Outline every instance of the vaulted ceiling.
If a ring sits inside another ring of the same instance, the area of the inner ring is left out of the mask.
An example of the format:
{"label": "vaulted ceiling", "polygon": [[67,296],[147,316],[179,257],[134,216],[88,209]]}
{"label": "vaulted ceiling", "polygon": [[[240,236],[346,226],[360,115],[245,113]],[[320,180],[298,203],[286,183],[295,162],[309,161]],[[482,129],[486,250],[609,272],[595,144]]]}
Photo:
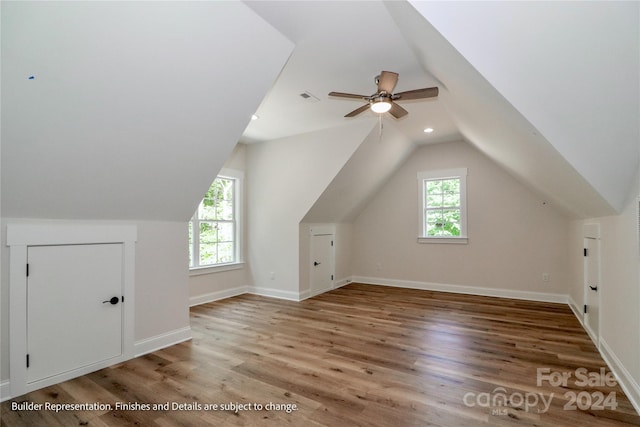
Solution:
{"label": "vaulted ceiling", "polygon": [[[374,113],[368,112],[348,120],[342,116],[360,105],[357,101],[328,98],[331,90],[365,94],[375,92],[373,77],[383,69],[400,73],[397,91],[436,85],[440,87],[439,99],[404,104],[410,115],[400,121],[384,116],[415,143],[430,143],[465,138],[556,207],[574,217],[592,217],[613,214],[623,206],[637,168],[640,143],[639,120],[640,76],[639,8],[637,2],[304,2],[246,2],[249,6],[296,44],[294,52],[257,112],[260,119],[249,124],[242,138],[247,142],[271,139],[370,118]],[[306,100],[299,95],[306,91],[318,99]],[[436,129],[432,134],[422,133],[425,126]]]}
{"label": "vaulted ceiling", "polygon": [[[342,116],[361,104],[353,100],[329,99],[328,92],[375,93],[374,77],[383,69],[400,73],[396,92],[438,85],[441,95],[436,99],[403,103],[410,115],[400,120],[382,118],[415,144],[466,139],[551,203],[577,218],[613,214],[622,207],[638,163],[639,139],[639,2],[468,2],[341,1],[153,2],[2,2],[2,10],[2,215],[16,217],[186,220],[238,139],[245,142],[263,141],[373,119],[370,111],[350,120]],[[434,133],[423,134],[424,127],[433,127]],[[261,118],[248,123],[253,112]],[[312,95],[309,101],[299,95],[306,92]]]}

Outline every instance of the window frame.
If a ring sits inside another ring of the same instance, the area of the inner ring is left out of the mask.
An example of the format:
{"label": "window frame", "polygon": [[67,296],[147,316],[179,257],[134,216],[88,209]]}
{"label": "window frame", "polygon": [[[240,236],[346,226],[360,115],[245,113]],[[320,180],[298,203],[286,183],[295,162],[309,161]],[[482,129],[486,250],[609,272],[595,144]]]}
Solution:
{"label": "window frame", "polygon": [[[453,168],[418,172],[417,176],[418,184],[419,216],[419,233],[417,239],[418,243],[437,243],[468,244],[467,223],[467,178],[468,172],[467,168]],[[426,193],[425,186],[427,181],[438,180],[445,180],[448,179],[460,179],[460,236],[427,236],[425,228],[426,219],[425,216],[426,211],[425,198]]]}
{"label": "window frame", "polygon": [[[195,265],[189,265],[189,269],[190,275],[208,274],[208,273],[240,269],[244,266],[242,245],[243,239],[243,223],[242,218],[243,208],[242,204],[243,198],[243,185],[244,173],[238,170],[223,168],[215,178],[229,179],[234,180],[233,197],[233,219],[232,221],[234,229],[234,261],[225,263],[199,265],[199,230],[200,219],[197,216],[202,199],[188,223],[189,226],[193,227],[193,240],[189,249],[192,253],[192,258]],[[203,222],[219,222],[215,220],[203,220]]]}

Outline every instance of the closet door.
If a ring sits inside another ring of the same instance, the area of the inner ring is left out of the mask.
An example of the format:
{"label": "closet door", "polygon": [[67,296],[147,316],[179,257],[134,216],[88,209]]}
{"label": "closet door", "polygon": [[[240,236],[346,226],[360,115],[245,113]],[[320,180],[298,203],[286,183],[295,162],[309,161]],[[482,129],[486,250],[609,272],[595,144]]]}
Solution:
{"label": "closet door", "polygon": [[87,245],[31,246],[27,248],[28,269],[27,286],[27,384],[123,355],[123,244],[92,244]]}

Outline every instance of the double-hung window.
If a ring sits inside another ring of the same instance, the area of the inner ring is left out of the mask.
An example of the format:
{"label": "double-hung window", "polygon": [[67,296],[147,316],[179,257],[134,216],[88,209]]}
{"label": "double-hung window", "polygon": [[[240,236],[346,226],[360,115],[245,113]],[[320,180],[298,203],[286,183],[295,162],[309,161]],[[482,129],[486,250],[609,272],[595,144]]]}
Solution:
{"label": "double-hung window", "polygon": [[190,268],[195,269],[209,267],[227,266],[240,263],[240,196],[242,181],[242,175],[240,171],[223,170],[212,184],[200,203],[189,224],[189,249]]}
{"label": "double-hung window", "polygon": [[420,225],[418,241],[422,243],[467,243],[466,183],[467,168],[441,170],[418,172],[418,180],[420,207]]}

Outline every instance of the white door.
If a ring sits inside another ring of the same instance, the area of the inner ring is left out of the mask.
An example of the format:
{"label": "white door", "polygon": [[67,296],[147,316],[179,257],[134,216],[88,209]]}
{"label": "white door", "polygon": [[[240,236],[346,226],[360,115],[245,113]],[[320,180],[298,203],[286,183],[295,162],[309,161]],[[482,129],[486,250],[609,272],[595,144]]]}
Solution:
{"label": "white door", "polygon": [[315,295],[333,288],[334,273],[333,268],[333,246],[334,236],[330,234],[324,234],[320,235],[311,235],[311,267],[312,271],[311,276],[311,294]]}
{"label": "white door", "polygon": [[28,268],[27,287],[27,384],[76,369],[123,355],[122,335],[123,253],[123,244],[98,244],[94,245],[32,246],[27,249]]}
{"label": "white door", "polygon": [[600,268],[599,240],[592,237],[584,237],[584,249],[585,247],[584,257],[585,304],[586,306],[585,317],[585,324],[588,332],[597,345],[599,337],[599,314],[600,300],[599,293],[601,289],[600,284]]}

